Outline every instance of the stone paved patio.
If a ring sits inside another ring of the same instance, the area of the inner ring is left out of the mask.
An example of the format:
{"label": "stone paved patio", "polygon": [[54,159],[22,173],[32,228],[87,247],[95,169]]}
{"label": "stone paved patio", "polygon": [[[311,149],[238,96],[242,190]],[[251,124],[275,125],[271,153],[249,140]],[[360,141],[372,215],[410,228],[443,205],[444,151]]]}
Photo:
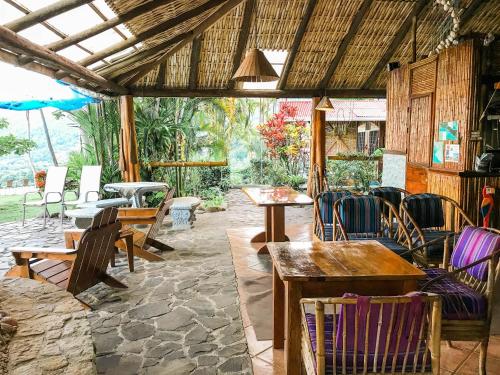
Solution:
{"label": "stone paved patio", "polygon": [[[99,373],[112,374],[248,374],[252,373],[240,312],[233,265],[225,230],[242,226],[260,225],[263,220],[263,210],[252,205],[240,191],[233,190],[227,196],[228,210],[223,212],[199,214],[192,230],[178,231],[166,230],[160,235],[164,241],[175,248],[175,252],[163,253],[166,262],[150,263],[136,259],[136,271],[132,274],[128,270],[124,256],[118,258],[117,267],[110,272],[130,287],[124,291],[117,291],[100,284],[79,296],[95,308],[89,315],[93,338],[97,353],[97,369]],[[5,247],[16,245],[58,246],[63,244],[61,228],[57,219],[51,219],[47,229],[41,229],[41,220],[30,220],[23,229],[19,223],[3,224],[3,235],[0,239],[0,272],[4,272],[13,261]],[[311,221],[312,215],[311,207],[301,208],[287,208],[287,223],[306,223]],[[64,226],[70,228],[71,224],[67,221]]]}

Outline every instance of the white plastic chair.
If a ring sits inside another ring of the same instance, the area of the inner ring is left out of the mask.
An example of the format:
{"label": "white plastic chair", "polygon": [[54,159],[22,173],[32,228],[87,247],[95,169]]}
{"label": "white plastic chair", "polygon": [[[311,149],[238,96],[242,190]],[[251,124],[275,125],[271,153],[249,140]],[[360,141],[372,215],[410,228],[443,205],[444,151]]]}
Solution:
{"label": "white plastic chair", "polygon": [[[46,225],[46,217],[48,212],[47,209],[48,204],[54,204],[61,203],[61,225],[63,221],[64,211],[64,193],[65,181],[67,173],[67,167],[57,167],[53,166],[48,168],[47,174],[45,182],[45,186],[43,194],[39,192],[28,192],[24,194],[23,203],[23,219],[22,224],[24,227],[25,221],[26,206],[30,206],[43,207],[44,219],[44,228]],[[28,194],[32,194],[35,193],[40,194],[42,199],[35,201],[26,201]]]}
{"label": "white plastic chair", "polygon": [[64,204],[66,206],[78,206],[85,203],[98,201],[100,197],[99,198],[100,183],[102,167],[99,165],[95,166],[83,166],[82,169],[80,180],[79,192],[78,192],[76,200],[69,201],[65,201]]}

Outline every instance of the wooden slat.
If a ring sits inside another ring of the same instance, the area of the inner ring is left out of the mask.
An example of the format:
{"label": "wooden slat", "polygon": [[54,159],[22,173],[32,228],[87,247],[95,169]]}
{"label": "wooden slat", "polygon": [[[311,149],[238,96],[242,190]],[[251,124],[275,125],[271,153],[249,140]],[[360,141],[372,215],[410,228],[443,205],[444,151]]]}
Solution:
{"label": "wooden slat", "polygon": [[125,94],[128,90],[112,81],[108,80],[86,68],[44,47],[40,46],[21,36],[3,26],[0,26],[0,45],[5,48],[14,52],[26,55],[32,56],[37,59],[48,62],[70,74],[73,74],[86,80],[117,93]]}
{"label": "wooden slat", "polygon": [[[301,90],[297,89],[289,90],[251,90],[235,89],[231,90],[209,89],[201,89],[195,90],[167,88],[161,90],[152,88],[144,88],[139,87],[135,88],[130,88],[131,92],[134,96],[147,97],[237,97],[260,98],[310,98],[316,96],[320,96],[324,94],[324,90],[307,89]],[[345,89],[330,89],[326,90],[326,95],[338,98],[385,98],[386,90],[373,90]]]}
{"label": "wooden slat", "polygon": [[163,89],[163,85],[165,84],[166,64],[167,63],[162,63],[159,68],[158,75],[155,87],[158,89]]}
{"label": "wooden slat", "polygon": [[193,40],[192,45],[190,61],[190,66],[189,85],[189,89],[195,89],[197,85],[198,75],[198,69],[200,57],[201,43],[201,37],[198,37]]}
{"label": "wooden slat", "polygon": [[32,12],[27,15],[3,25],[6,28],[16,32],[26,29],[36,24],[63,13],[80,6],[91,2],[93,0],[62,0],[44,7]]}
{"label": "wooden slat", "polygon": [[371,73],[369,77],[363,85],[364,89],[371,87],[376,80],[381,71],[386,65],[399,47],[402,42],[405,38],[411,28],[412,20],[414,16],[418,18],[418,16],[422,10],[423,10],[427,3],[425,0],[419,0],[414,6],[412,12],[408,15],[395,35],[392,41],[382,57],[377,64]]}
{"label": "wooden slat", "polygon": [[303,16],[300,23],[296,33],[295,34],[294,40],[284,65],[280,80],[277,85],[277,88],[281,90],[286,86],[287,79],[294,62],[297,53],[303,38],[304,33],[306,32],[307,26],[312,15],[317,2],[317,0],[309,0]]}
{"label": "wooden slat", "polygon": [[[252,21],[252,17],[253,11],[255,4],[255,0],[246,0],[242,23],[238,38],[238,42],[237,46],[236,51],[233,58],[233,68],[231,74],[234,75],[238,68],[242,60],[244,50],[246,48],[250,32],[250,28]],[[233,89],[235,86],[235,82],[231,79],[228,84],[228,89]]]}
{"label": "wooden slat", "polygon": [[223,3],[225,0],[209,0],[201,6],[196,7],[176,16],[176,17],[169,19],[126,40],[115,44],[95,53],[94,55],[81,60],[79,64],[83,66],[88,66],[106,57],[124,50],[138,43],[153,37],[158,34],[164,32],[177,26],[188,20],[198,16],[215,7]]}
{"label": "wooden slat", "polygon": [[145,65],[142,69],[137,72],[131,79],[125,82],[129,85],[134,84],[150,71],[156,67],[160,63],[168,59],[172,55],[174,54],[195,38],[200,35],[235,7],[240,4],[243,0],[227,0],[227,2],[190,32],[186,38],[185,38],[174,47],[154,61]]}
{"label": "wooden slat", "polygon": [[374,0],[364,0],[354,18],[351,24],[347,33],[344,37],[327,71],[320,84],[320,88],[325,88],[328,86],[329,82],[341,60],[344,55],[347,48],[356,35],[373,1]]}

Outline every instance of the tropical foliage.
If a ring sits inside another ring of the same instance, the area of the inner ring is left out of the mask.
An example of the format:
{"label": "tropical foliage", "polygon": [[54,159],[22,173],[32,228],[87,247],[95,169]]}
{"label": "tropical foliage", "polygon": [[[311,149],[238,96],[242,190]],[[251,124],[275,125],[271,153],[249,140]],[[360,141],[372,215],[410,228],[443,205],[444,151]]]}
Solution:
{"label": "tropical foliage", "polygon": [[[24,138],[19,138],[11,134],[6,135],[0,136],[0,156],[9,155],[7,154],[13,153],[17,155],[22,155],[28,152],[37,145],[32,141]],[[0,118],[0,129],[6,129],[9,125],[8,121],[4,118]]]}

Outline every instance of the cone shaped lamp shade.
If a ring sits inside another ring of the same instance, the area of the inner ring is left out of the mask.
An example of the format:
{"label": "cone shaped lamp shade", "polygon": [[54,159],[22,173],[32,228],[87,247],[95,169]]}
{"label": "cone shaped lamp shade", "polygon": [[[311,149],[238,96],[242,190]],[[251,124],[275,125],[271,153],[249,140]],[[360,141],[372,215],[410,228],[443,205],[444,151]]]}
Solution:
{"label": "cone shaped lamp shade", "polygon": [[251,48],[246,54],[245,58],[232,78],[234,81],[247,82],[269,82],[278,80],[279,76],[274,69],[265,56],[263,52],[256,48]]}
{"label": "cone shaped lamp shade", "polygon": [[327,96],[323,96],[319,103],[318,104],[315,108],[316,110],[323,111],[330,111],[334,109],[333,105],[331,101]]}

